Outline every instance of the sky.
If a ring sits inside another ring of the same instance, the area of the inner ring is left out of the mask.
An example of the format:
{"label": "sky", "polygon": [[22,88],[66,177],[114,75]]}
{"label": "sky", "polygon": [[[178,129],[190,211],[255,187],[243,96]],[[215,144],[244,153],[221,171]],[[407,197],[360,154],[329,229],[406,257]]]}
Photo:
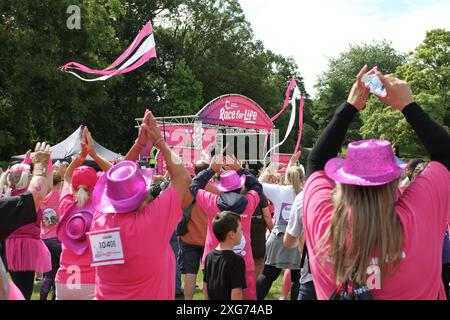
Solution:
{"label": "sky", "polygon": [[450,0],[308,0],[239,0],[247,20],[251,24],[256,40],[261,40],[267,49],[284,56],[292,56],[295,60],[304,79],[306,89],[310,95],[315,96],[314,85],[318,76],[327,69],[329,57],[336,57],[348,48],[349,44],[356,44],[367,43],[373,40],[380,41],[384,39],[390,41],[395,49],[401,52],[411,52],[425,39],[426,31],[436,28],[442,28],[450,30]]}

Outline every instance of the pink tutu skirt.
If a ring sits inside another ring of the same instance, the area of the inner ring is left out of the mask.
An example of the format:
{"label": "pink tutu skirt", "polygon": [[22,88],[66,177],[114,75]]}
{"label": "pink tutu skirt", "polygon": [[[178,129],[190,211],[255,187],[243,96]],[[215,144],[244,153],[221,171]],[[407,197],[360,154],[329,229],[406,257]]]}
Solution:
{"label": "pink tutu skirt", "polygon": [[14,281],[9,280],[9,299],[7,300],[25,300],[23,295],[19,289],[17,288],[13,282]]}
{"label": "pink tutu skirt", "polygon": [[6,253],[8,268],[11,271],[15,271],[17,272],[24,271],[47,272],[51,270],[51,255],[47,247],[41,239],[27,238],[8,238],[6,241]]}

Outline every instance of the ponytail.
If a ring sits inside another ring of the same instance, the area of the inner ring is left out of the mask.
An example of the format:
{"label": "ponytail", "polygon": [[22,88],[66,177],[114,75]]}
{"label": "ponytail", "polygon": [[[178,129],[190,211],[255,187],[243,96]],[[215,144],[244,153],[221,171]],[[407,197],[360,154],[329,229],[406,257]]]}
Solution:
{"label": "ponytail", "polygon": [[303,172],[300,167],[294,166],[293,167],[289,167],[287,170],[286,179],[286,184],[288,185],[292,185],[293,190],[296,197],[301,191],[302,191],[305,180],[305,176]]}
{"label": "ponytail", "polygon": [[80,185],[76,191],[75,196],[74,196],[77,203],[80,208],[83,208],[86,204],[88,201],[90,197],[90,193],[85,185]]}

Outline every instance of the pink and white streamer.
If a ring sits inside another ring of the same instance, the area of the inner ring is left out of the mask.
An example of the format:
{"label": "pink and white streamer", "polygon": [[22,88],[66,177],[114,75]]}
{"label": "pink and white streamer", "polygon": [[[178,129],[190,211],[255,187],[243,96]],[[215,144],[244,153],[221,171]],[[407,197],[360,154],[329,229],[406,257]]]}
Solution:
{"label": "pink and white streamer", "polygon": [[[277,115],[272,118],[272,121],[278,118],[283,112],[286,108],[290,101],[292,109],[290,118],[284,139],[279,143],[268,150],[264,158],[264,163],[266,163],[266,160],[271,151],[275,150],[279,147],[284,144],[291,132],[293,128],[295,123],[296,113],[296,100],[301,99],[303,101],[301,93],[294,79],[292,79],[290,83],[286,92],[286,98],[282,109]],[[290,94],[292,89],[294,89],[291,100],[290,98]],[[302,102],[300,105],[302,109]],[[299,144],[299,141],[296,142]],[[300,130],[301,131],[301,127]]]}
{"label": "pink and white streamer", "polygon": [[[152,58],[156,58],[156,46],[153,33],[153,27],[149,21],[142,29],[133,41],[131,45],[110,65],[106,68],[101,70],[91,68],[76,62],[70,62],[61,67],[61,70],[72,74],[84,81],[103,81],[115,75],[122,74],[132,71],[141,66]],[[88,73],[101,75],[101,77],[90,79],[84,78],[74,72],[68,70],[76,70]]]}

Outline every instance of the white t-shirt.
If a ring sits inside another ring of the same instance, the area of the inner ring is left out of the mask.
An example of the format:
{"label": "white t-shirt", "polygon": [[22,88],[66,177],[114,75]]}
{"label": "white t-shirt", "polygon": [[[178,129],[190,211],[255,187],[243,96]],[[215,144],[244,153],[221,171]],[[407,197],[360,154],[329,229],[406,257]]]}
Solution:
{"label": "white t-shirt", "polygon": [[[294,237],[300,237],[304,230],[303,227],[303,191],[296,196],[292,206],[290,217],[288,225],[285,232]],[[301,271],[301,276],[300,283],[303,284],[312,281],[312,276],[309,269],[308,264],[308,256],[305,259],[304,265]]]}
{"label": "white t-shirt", "polygon": [[302,220],[303,214],[303,191],[296,196],[291,209],[290,217],[286,231],[288,233],[292,236],[294,237],[298,237],[302,234],[303,230],[303,224]]}
{"label": "white t-shirt", "polygon": [[263,190],[266,196],[273,204],[275,208],[275,216],[277,223],[288,224],[291,210],[292,204],[295,198],[295,195],[292,186],[284,186],[280,185],[263,183]]}

